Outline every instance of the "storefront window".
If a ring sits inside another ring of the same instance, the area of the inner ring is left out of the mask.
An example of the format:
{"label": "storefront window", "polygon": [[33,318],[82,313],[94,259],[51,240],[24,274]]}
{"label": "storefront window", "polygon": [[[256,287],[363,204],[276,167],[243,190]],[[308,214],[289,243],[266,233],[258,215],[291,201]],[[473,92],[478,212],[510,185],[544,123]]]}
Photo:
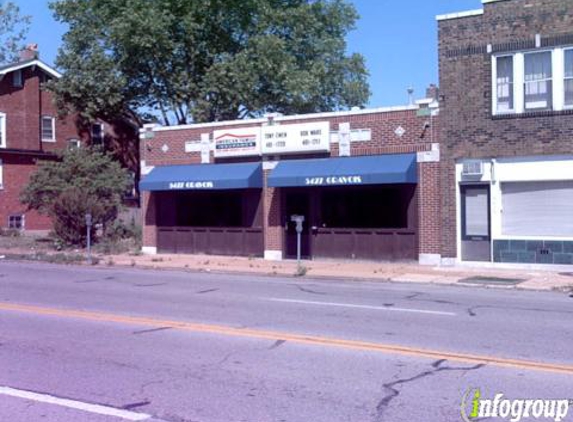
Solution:
{"label": "storefront window", "polygon": [[573,202],[573,181],[549,181],[547,182],[514,182],[502,184],[502,201],[503,205],[502,222],[502,234],[512,236],[548,236],[573,237],[573,220],[571,216],[571,206]]}
{"label": "storefront window", "polygon": [[408,208],[413,195],[414,189],[409,186],[405,185],[401,187],[373,187],[358,189],[326,189],[322,192],[321,209],[322,213],[321,220],[323,227],[336,228],[408,228]]}

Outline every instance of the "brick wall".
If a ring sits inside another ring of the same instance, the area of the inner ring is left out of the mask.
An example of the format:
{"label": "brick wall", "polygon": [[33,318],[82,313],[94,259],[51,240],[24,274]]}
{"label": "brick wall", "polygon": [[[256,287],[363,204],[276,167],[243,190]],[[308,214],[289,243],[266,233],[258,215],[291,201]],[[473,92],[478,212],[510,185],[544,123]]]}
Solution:
{"label": "brick wall", "polygon": [[439,138],[444,141],[442,145],[442,170],[440,179],[442,194],[441,218],[442,222],[442,255],[455,258],[456,246],[455,161],[464,158],[477,158],[569,154],[573,153],[573,115],[568,112],[539,112],[506,117],[492,117],[492,87],[491,56],[488,52],[488,45],[493,53],[512,52],[535,48],[536,33],[541,35],[541,46],[573,45],[573,2],[569,0],[508,0],[484,4],[484,15],[439,21],[439,55],[441,126]]}
{"label": "brick wall", "polygon": [[34,211],[26,211],[26,207],[20,203],[19,198],[22,187],[27,183],[30,176],[37,168],[36,162],[37,158],[33,156],[27,156],[8,154],[3,154],[0,150],[0,160],[2,160],[3,170],[3,189],[0,189],[0,227],[7,229],[10,215],[25,214],[25,230],[49,230],[51,227],[50,219],[45,216],[40,215]]}

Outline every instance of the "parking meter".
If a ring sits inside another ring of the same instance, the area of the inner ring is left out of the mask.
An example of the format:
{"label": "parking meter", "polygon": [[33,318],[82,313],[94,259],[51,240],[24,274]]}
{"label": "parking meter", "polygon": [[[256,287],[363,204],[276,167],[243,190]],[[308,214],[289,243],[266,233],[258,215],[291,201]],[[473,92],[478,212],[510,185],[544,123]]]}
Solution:
{"label": "parking meter", "polygon": [[303,230],[303,222],[305,221],[305,217],[302,215],[292,215],[291,217],[291,221],[296,223],[297,243],[297,261],[300,267],[301,253],[301,237]]}

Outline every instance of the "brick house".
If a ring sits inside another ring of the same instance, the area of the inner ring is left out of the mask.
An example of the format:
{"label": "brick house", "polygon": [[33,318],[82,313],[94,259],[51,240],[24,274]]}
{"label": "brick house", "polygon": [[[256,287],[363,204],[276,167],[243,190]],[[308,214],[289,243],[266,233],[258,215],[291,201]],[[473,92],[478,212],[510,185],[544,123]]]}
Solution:
{"label": "brick house", "polygon": [[19,200],[20,193],[41,160],[55,160],[55,152],[64,148],[81,146],[82,143],[101,144],[120,137],[115,135],[115,127],[104,123],[88,124],[80,122],[75,116],[60,118],[53,103],[51,93],[42,89],[42,84],[52,78],[59,78],[60,74],[54,69],[38,59],[37,46],[31,45],[21,52],[20,61],[0,67],[0,228],[9,228],[29,231],[48,231],[51,227],[50,219],[26,208]]}
{"label": "brick house", "polygon": [[540,264],[573,264],[573,3],[569,0],[482,0],[484,9],[439,16],[440,132],[442,143],[441,208],[441,253],[434,260],[450,263],[469,261]]}
{"label": "brick house", "polygon": [[296,257],[296,224],[292,216],[302,216],[301,252],[304,259],[320,257],[388,260],[411,259],[425,260],[440,253],[439,143],[437,137],[437,102],[429,98],[411,106],[288,116],[268,116],[264,118],[170,127],[146,126],[141,132],[142,183],[143,243],[145,253],[196,253],[256,256],[276,260]]}

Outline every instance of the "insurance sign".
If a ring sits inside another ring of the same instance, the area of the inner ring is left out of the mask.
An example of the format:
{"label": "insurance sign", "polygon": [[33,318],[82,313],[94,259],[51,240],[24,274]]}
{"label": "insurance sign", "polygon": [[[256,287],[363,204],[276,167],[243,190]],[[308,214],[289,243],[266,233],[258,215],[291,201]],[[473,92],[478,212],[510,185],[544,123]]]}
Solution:
{"label": "insurance sign", "polygon": [[214,156],[219,158],[224,157],[251,156],[256,156],[261,154],[260,143],[260,127],[252,127],[250,128],[243,128],[222,130],[214,132]]}

